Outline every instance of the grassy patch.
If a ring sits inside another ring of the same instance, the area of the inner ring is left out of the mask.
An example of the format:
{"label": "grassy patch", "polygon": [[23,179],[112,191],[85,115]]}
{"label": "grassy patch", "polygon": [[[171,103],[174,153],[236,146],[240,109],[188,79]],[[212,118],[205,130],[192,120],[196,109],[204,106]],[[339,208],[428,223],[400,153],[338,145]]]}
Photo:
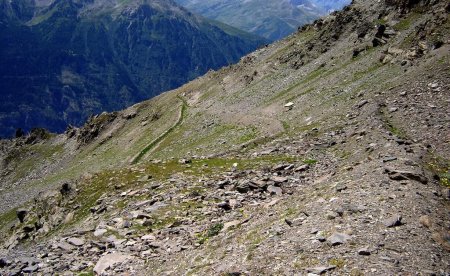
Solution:
{"label": "grassy patch", "polygon": [[283,128],[285,132],[289,131],[290,127],[290,125],[285,121],[281,121],[283,126]]}
{"label": "grassy patch", "polygon": [[330,260],[329,259],[329,264],[335,266],[340,269],[344,267],[346,262],[345,261],[344,259],[338,258],[334,258]]}
{"label": "grassy patch", "polygon": [[14,182],[24,177],[29,173],[35,169],[44,162],[58,153],[63,151],[63,145],[51,145],[44,143],[39,144],[31,145],[25,145],[20,148],[12,150],[9,154],[5,159],[5,163],[9,166],[13,168],[14,174]]}
{"label": "grassy patch", "polygon": [[0,215],[0,240],[1,240],[9,233],[8,228],[11,227],[16,220],[17,218],[16,212],[17,208],[12,209]]}
{"label": "grassy patch", "polygon": [[303,163],[310,165],[314,165],[314,164],[318,163],[318,160],[312,159],[305,159],[307,160],[303,160]]}
{"label": "grassy patch", "polygon": [[78,276],[93,276],[95,275],[93,271],[94,270],[90,270],[88,271],[79,273],[79,274],[76,275]]}
{"label": "grassy patch", "polygon": [[439,156],[435,153],[431,153],[427,156],[426,161],[426,166],[438,179],[441,185],[450,188],[450,160],[447,159]]}
{"label": "grassy patch", "polygon": [[421,17],[421,14],[416,12],[411,12],[407,17],[403,19],[393,26],[394,30],[398,31],[402,31],[406,30],[410,28],[413,22],[414,22]]}
{"label": "grassy patch", "polygon": [[208,240],[213,237],[218,235],[223,228],[224,227],[223,223],[216,223],[208,228],[205,232],[201,233],[198,237],[198,242],[201,244],[205,243]]}
{"label": "grassy patch", "polygon": [[397,137],[401,139],[407,139],[407,136],[405,131],[398,127],[396,125],[389,117],[388,119],[386,108],[384,108],[380,110],[380,112],[381,116],[387,130]]}

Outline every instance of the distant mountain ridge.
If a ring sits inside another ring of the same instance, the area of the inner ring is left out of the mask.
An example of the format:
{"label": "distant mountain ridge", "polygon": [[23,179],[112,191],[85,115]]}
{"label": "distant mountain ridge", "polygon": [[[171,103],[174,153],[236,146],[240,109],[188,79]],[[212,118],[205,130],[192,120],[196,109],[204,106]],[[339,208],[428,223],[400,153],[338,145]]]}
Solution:
{"label": "distant mountain ridge", "polygon": [[27,130],[33,127],[44,127],[61,133],[69,124],[80,125],[91,114],[120,109],[179,86],[211,69],[216,69],[237,61],[243,55],[266,43],[264,39],[192,14],[172,1],[151,0],[108,1],[104,0],[0,0],[0,65],[0,96],[5,100],[0,103],[0,136],[11,136],[19,126]]}
{"label": "distant mountain ridge", "polygon": [[193,11],[206,17],[214,19],[266,38],[273,41],[284,37],[290,34],[300,26],[310,23],[321,16],[326,14],[332,10],[340,9],[345,5],[350,3],[350,0],[326,1],[328,0],[269,0],[265,1],[255,0],[230,0],[226,1],[220,0],[174,0],[178,3]]}

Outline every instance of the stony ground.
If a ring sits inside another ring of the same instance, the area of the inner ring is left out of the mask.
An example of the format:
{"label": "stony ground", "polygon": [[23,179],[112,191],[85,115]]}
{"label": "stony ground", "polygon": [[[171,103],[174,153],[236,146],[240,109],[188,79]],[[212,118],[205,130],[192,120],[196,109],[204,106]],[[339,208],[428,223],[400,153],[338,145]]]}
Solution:
{"label": "stony ground", "polygon": [[[352,7],[321,21],[286,39],[243,58],[241,63],[207,75],[152,102],[137,106],[116,115],[120,120],[96,119],[82,129],[58,138],[81,146],[72,152],[80,163],[72,166],[69,159],[54,157],[61,170],[51,169],[55,176],[44,179],[59,189],[48,189],[29,204],[3,214],[3,248],[0,252],[0,266],[5,275],[35,274],[52,275],[321,275],[448,275],[450,271],[449,169],[450,137],[449,93],[450,77],[448,4],[438,0],[423,6],[421,1],[390,1],[385,2],[355,1]],[[145,128],[157,126],[159,120],[165,123],[145,139]],[[75,177],[66,177],[65,165],[71,168]],[[101,138],[85,135],[95,128]],[[165,103],[170,107],[170,116],[163,113]],[[139,154],[139,162],[129,162]],[[106,154],[111,162],[102,159]]]}

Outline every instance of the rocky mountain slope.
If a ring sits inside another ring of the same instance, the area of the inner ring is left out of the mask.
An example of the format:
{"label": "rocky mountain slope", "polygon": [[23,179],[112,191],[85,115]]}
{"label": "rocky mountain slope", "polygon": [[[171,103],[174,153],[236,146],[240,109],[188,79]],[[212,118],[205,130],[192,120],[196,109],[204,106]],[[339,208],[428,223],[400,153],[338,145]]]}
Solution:
{"label": "rocky mountain slope", "polygon": [[2,0],[0,4],[0,37],[2,41],[0,45],[0,95],[5,100],[0,103],[0,136],[13,136],[19,126],[27,131],[34,127],[44,127],[60,134],[69,124],[80,126],[90,115],[105,111],[117,110],[157,95],[162,92],[179,86],[207,72],[238,61],[240,57],[264,44],[265,40],[225,25],[194,15],[178,6],[172,1],[153,0],[113,1],[97,0],[93,1],[61,0],[48,1]]}
{"label": "rocky mountain slope", "polygon": [[450,273],[449,163],[450,5],[445,1],[388,0],[384,1],[355,0],[350,7],[319,20],[283,40],[247,55],[237,64],[207,74],[179,88],[116,113],[104,113],[93,117],[81,128],[70,129],[63,135],[53,135],[41,130],[19,139],[3,140],[1,146],[1,237],[0,265],[6,275],[25,273],[93,275],[308,275],[446,275]]}
{"label": "rocky mountain slope", "polygon": [[209,18],[220,21],[238,28],[258,35],[266,38],[272,41],[278,40],[294,32],[299,27],[311,22],[316,19],[326,14],[331,10],[337,10],[342,8],[351,2],[349,0],[337,1],[297,0],[273,0],[267,1],[249,0],[245,1],[239,0],[224,1],[218,0],[176,0],[176,2],[190,10]]}

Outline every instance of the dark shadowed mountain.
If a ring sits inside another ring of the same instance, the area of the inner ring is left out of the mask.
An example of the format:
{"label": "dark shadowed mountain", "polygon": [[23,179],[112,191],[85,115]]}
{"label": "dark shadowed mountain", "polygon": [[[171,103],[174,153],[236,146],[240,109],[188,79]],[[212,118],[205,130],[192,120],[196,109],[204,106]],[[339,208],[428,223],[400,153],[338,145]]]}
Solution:
{"label": "dark shadowed mountain", "polygon": [[90,114],[119,109],[176,87],[208,71],[238,61],[241,56],[255,49],[266,41],[258,37],[195,15],[178,6],[172,1],[160,0],[111,1],[97,0],[0,0],[0,94],[3,100],[0,104],[0,136],[10,136],[18,126],[28,130],[33,127],[45,127],[53,131],[63,131],[68,124],[80,125]]}

